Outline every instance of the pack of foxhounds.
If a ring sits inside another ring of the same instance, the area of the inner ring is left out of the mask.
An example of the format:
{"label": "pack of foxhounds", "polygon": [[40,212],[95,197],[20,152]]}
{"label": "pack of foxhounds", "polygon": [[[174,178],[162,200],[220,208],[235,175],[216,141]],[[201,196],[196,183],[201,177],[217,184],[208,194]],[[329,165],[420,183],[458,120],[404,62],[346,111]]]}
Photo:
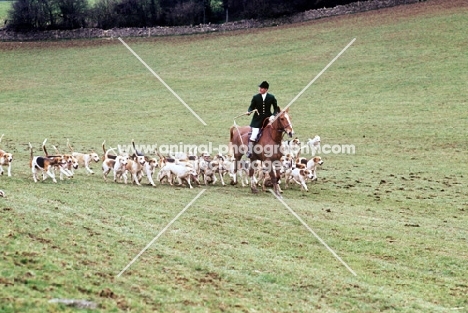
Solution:
{"label": "pack of foxhounds", "polygon": [[[145,181],[155,187],[155,180],[162,184],[192,188],[196,185],[215,185],[219,181],[221,185],[226,186],[225,178],[229,177],[232,184],[237,181],[241,182],[242,187],[249,186],[249,169],[251,165],[255,170],[253,181],[265,191],[271,184],[268,172],[258,160],[251,164],[249,159],[242,159],[238,165],[238,172],[234,172],[234,158],[230,155],[212,155],[205,153],[200,155],[177,152],[164,156],[156,150],[151,157],[137,150],[135,143],[132,139],[132,151],[122,151],[119,144],[118,148],[106,147],[106,142],[102,142],[102,154],[101,158],[96,151],[76,152],[67,139],[66,145],[68,151],[61,151],[54,145],[47,146],[47,138],[42,143],[40,151],[35,150],[33,145],[29,143],[30,156],[29,164],[34,182],[43,181],[49,178],[57,184],[57,174],[60,180],[73,178],[77,169],[84,168],[88,175],[94,174],[91,165],[100,163],[102,171],[103,180],[107,182],[111,179],[116,183],[143,185]],[[304,144],[297,138],[282,142],[281,173],[280,184],[284,181],[284,188],[288,188],[291,183],[299,184],[302,191],[308,191],[307,181],[317,181],[317,170],[323,163],[322,157],[314,155],[320,150],[320,135],[310,139]],[[4,174],[3,167],[7,167],[7,176],[12,177],[13,154],[0,149],[0,175]],[[301,156],[301,151],[306,147],[310,150],[311,158]],[[0,190],[0,197],[5,197],[4,191]],[[3,134],[0,138],[0,145],[3,138]]]}

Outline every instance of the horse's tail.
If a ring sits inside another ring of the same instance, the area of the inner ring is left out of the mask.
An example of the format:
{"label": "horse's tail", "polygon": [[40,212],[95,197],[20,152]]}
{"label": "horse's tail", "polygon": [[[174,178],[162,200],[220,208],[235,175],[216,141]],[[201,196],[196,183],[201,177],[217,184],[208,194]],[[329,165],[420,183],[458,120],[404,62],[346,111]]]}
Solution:
{"label": "horse's tail", "polygon": [[232,156],[234,156],[233,143],[232,145],[234,134],[235,126],[231,126],[230,129],[230,138],[228,150],[229,151],[228,154]]}
{"label": "horse's tail", "polygon": [[230,127],[230,139],[228,151],[228,155],[229,155],[234,158],[234,167],[232,170],[232,175],[231,185],[233,185],[237,184],[237,177],[238,163],[241,156],[235,154],[233,143],[235,131],[237,129],[236,125],[234,125]]}

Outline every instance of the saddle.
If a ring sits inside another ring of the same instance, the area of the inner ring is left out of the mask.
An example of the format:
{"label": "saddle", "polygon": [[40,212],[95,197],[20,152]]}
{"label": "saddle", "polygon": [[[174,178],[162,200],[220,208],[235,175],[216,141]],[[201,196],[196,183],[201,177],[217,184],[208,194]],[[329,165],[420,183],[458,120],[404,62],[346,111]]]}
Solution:
{"label": "saddle", "polygon": [[[263,130],[263,129],[262,127],[259,131],[259,132],[254,142],[257,143],[261,137]],[[251,129],[248,133],[248,138],[250,138],[252,133],[252,131]],[[249,128],[252,129],[252,127]]]}
{"label": "saddle", "polygon": [[[270,118],[265,118],[262,124],[262,126],[259,130],[259,132],[255,140],[255,143],[258,142],[262,135],[264,128],[268,125],[269,119]],[[249,139],[252,133],[252,130],[251,129],[248,133],[248,137]],[[249,128],[252,129],[252,127]]]}

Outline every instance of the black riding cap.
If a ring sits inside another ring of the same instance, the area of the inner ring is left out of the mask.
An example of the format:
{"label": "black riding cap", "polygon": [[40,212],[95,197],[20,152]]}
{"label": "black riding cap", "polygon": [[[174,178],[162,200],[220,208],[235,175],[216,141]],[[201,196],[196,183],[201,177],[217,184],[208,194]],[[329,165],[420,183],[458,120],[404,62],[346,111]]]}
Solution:
{"label": "black riding cap", "polygon": [[263,81],[259,86],[261,88],[269,89],[269,83],[267,81]]}

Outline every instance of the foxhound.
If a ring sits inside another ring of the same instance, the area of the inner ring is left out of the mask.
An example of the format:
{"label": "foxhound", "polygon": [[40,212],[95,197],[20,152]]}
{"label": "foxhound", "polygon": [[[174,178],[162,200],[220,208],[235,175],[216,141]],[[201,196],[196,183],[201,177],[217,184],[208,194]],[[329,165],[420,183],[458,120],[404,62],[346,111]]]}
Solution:
{"label": "foxhound", "polygon": [[209,183],[214,184],[218,181],[217,180],[215,173],[217,170],[217,166],[218,166],[217,162],[212,160],[211,156],[207,154],[203,154],[203,155],[199,157],[198,167],[199,171],[199,176],[204,179],[203,180],[204,184],[206,185]]}
{"label": "foxhound", "polygon": [[138,185],[141,185],[140,181],[143,175],[144,166],[146,162],[146,158],[144,156],[135,154],[132,156],[133,157],[128,159],[126,164],[125,165],[125,170],[123,174],[124,183],[127,184],[127,173],[131,173],[130,174],[132,178],[132,181]]}
{"label": "foxhound", "polygon": [[94,162],[96,163],[100,161],[99,155],[96,152],[92,151],[88,153],[85,153],[75,152],[70,144],[68,138],[67,140],[67,145],[71,152],[73,157],[74,156],[77,160],[79,165],[84,166],[88,172],[90,174],[94,174],[94,173],[90,167],[90,163]]}
{"label": "foxhound", "polygon": [[122,177],[126,170],[126,166],[128,162],[128,156],[123,156],[119,155],[114,159],[110,159],[110,158],[103,161],[102,165],[103,173],[103,177],[106,182],[107,180],[107,176],[111,170],[113,170],[114,182],[117,182],[117,179]]}
{"label": "foxhound", "polygon": [[[254,183],[258,185],[261,183],[263,192],[264,191],[266,191],[266,187],[271,187],[273,186],[270,175],[270,170],[262,161],[258,160],[257,160],[252,163],[253,164],[254,172],[255,172],[254,177],[255,175]],[[278,192],[282,193],[283,192],[280,186],[281,181],[280,180],[281,177],[277,177],[278,187]],[[280,170],[280,175],[282,171],[282,167]]]}
{"label": "foxhound", "polygon": [[309,145],[310,151],[312,156],[315,156],[316,152],[320,150],[321,139],[320,136],[317,135],[313,138],[309,138],[307,142],[308,147]]}
{"label": "foxhound", "polygon": [[[249,176],[250,160],[248,159],[242,159],[238,161],[233,160],[230,165],[229,174],[231,178],[231,185],[233,185],[237,184],[237,174],[239,174],[239,179],[241,183],[242,187],[244,187],[249,184]],[[237,173],[234,173],[235,162],[237,162]]]}
{"label": "foxhound", "polygon": [[294,167],[305,169],[312,171],[312,176],[311,180],[317,180],[317,172],[318,166],[323,164],[324,163],[321,157],[320,156],[316,156],[308,160],[305,158],[300,158],[298,163],[295,164]]}
{"label": "foxhound", "polygon": [[191,183],[192,178],[198,185],[199,183],[198,179],[197,174],[193,168],[182,165],[171,163],[167,163],[160,171],[161,175],[169,176],[169,181],[172,186],[172,175],[174,175],[178,181],[179,185],[181,185],[184,180],[192,190],[193,187]]}
{"label": "foxhound", "polygon": [[147,178],[150,184],[154,187],[156,186],[153,180],[153,177],[152,177],[155,171],[155,170],[158,166],[158,162],[156,158],[147,158],[145,163],[143,172]]}
{"label": "foxhound", "polygon": [[[78,168],[79,164],[78,165],[78,160],[71,154],[61,154],[59,150],[58,150],[56,146],[52,145],[52,146],[54,150],[57,155],[62,155],[62,156],[65,160],[67,163],[67,165],[65,171],[68,173],[69,177],[73,177],[74,175],[74,170]],[[63,173],[61,170],[60,175],[60,179],[63,180]],[[48,157],[47,153],[46,156]]]}
{"label": "foxhound", "polygon": [[298,184],[301,185],[301,190],[306,190],[304,191],[308,192],[308,189],[306,183],[306,178],[311,179],[313,176],[312,171],[307,169],[295,168],[296,169],[287,170],[286,172],[285,183],[286,189],[289,185],[289,182],[292,180]]}
{"label": "foxhound", "polygon": [[292,159],[297,159],[300,157],[301,151],[301,144],[300,140],[296,137],[296,138],[286,141],[282,141],[281,146],[281,151],[283,155],[290,155],[294,158]]}
{"label": "foxhound", "polygon": [[30,142],[29,144],[30,150],[30,166],[33,177],[35,183],[38,179],[37,175],[40,170],[42,173],[42,178],[43,182],[48,176],[53,180],[53,182],[57,183],[55,175],[52,171],[53,167],[57,165],[61,167],[66,165],[66,161],[59,156],[53,157],[54,158],[49,157],[33,156],[33,148]]}
{"label": "foxhound", "polygon": [[[68,177],[73,177],[73,173],[69,169],[74,167],[78,168],[78,164],[75,158],[69,154],[70,155],[65,155],[58,153],[57,155],[51,156],[48,153],[45,144],[47,141],[47,139],[45,139],[42,145],[42,149],[44,153],[46,158],[54,159],[52,158],[60,157],[64,162],[64,164],[54,164],[52,168],[57,169],[60,171],[60,180],[63,180],[63,175],[67,176]],[[58,151],[56,147],[54,146],[52,147]]]}
{"label": "foxhound", "polygon": [[148,180],[153,187],[156,186],[153,180],[152,176],[154,173],[155,169],[158,165],[158,161],[154,158],[150,158],[146,156],[141,152],[137,151],[133,138],[132,140],[132,144],[134,152],[129,160],[126,166],[127,171],[124,175],[125,183],[127,180],[127,173],[130,173],[132,176],[132,180],[138,185],[140,185],[140,182],[143,176],[147,176]]}
{"label": "foxhound", "polygon": [[[4,173],[3,166],[8,166],[7,172],[9,177],[11,177],[11,167],[13,159],[13,154],[0,149],[0,175],[4,175],[2,174]],[[0,138],[0,144],[4,135],[2,134]]]}

